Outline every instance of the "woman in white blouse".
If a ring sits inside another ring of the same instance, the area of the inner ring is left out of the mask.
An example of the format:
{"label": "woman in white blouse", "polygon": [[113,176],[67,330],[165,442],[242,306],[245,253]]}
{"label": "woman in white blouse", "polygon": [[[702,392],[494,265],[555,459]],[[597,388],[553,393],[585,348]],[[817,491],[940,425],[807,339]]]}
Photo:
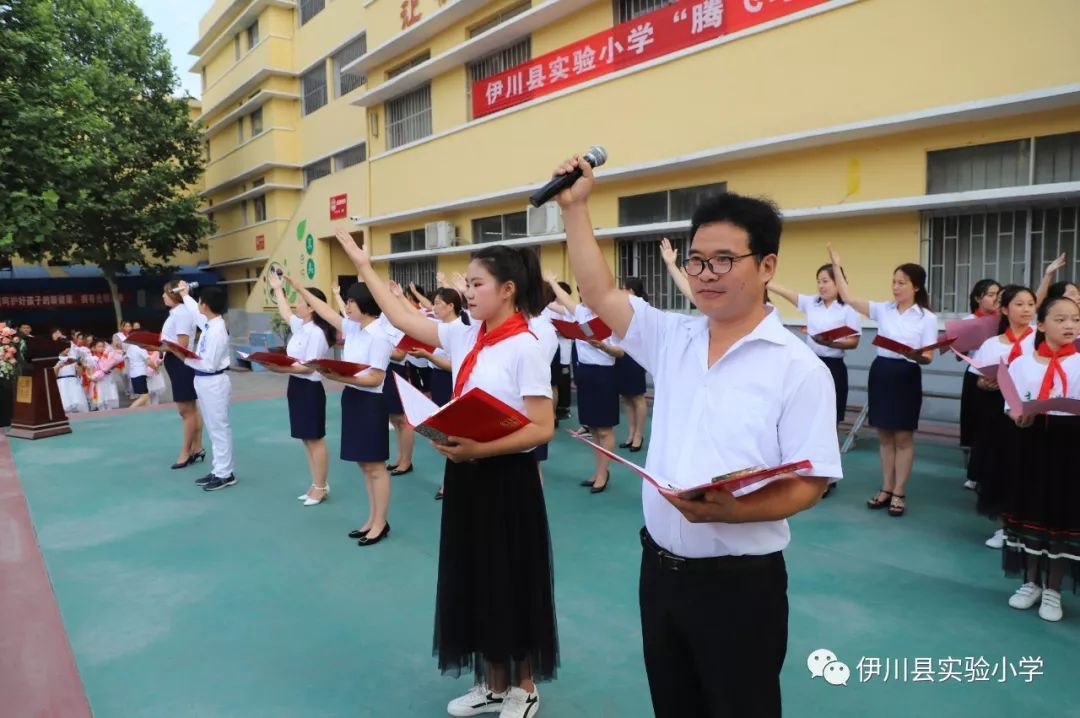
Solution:
{"label": "woman in white blouse", "polygon": [[914,460],[914,432],[918,425],[922,399],[921,366],[932,362],[932,352],[917,349],[934,344],[937,338],[937,317],[930,311],[925,270],[920,265],[911,263],[902,264],[894,270],[892,281],[893,302],[873,302],[853,296],[847,284],[837,252],[828,245],[839,295],[845,303],[877,322],[879,335],[913,348],[910,352],[902,354],[879,348],[870,369],[868,385],[869,423],[878,430],[880,458],[883,478],[882,488],[868,503],[869,509],[887,508],[891,516],[901,517],[906,510],[905,493]]}
{"label": "woman in white blouse", "polygon": [[[291,436],[303,442],[312,479],[311,485],[307,492],[297,497],[307,506],[318,505],[328,497],[328,453],[325,437],[326,396],[321,376],[314,369],[304,366],[303,362],[326,358],[337,339],[337,329],[323,318],[300,296],[294,308],[290,306],[283,289],[283,278],[271,270],[267,275],[279,313],[290,328],[291,334],[285,353],[298,361],[287,368],[272,364],[263,365],[271,372],[290,374],[287,391]],[[308,292],[325,302],[325,294],[317,288],[309,287]]]}
{"label": "woman in white blouse", "polygon": [[[165,367],[170,379],[172,396],[183,422],[183,444],[178,458],[171,468],[180,469],[205,459],[205,452],[202,447],[202,420],[197,404],[194,386],[194,371],[172,353],[167,351],[164,361]],[[162,339],[175,342],[190,349],[194,346],[196,325],[180,299],[177,290],[180,284],[176,281],[170,281],[164,285],[162,297],[164,304],[169,310],[169,314],[162,327],[160,335]]]}

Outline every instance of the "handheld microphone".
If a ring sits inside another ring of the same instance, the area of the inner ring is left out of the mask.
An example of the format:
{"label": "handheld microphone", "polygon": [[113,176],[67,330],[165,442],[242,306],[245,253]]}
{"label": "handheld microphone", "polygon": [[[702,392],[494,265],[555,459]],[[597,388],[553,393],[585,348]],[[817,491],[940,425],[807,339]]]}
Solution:
{"label": "handheld microphone", "polygon": [[[187,289],[192,290],[198,288],[200,285],[198,281],[193,281],[188,283],[187,284]],[[176,293],[180,293],[180,288],[175,288],[170,291]]]}
{"label": "handheld microphone", "polygon": [[[549,201],[557,194],[573,185],[582,175],[582,169],[578,168],[567,174],[553,176],[551,180],[531,195],[529,199],[532,207],[539,207]],[[606,150],[600,146],[592,146],[581,156],[591,167],[595,168],[600,166],[606,162],[607,158]]]}

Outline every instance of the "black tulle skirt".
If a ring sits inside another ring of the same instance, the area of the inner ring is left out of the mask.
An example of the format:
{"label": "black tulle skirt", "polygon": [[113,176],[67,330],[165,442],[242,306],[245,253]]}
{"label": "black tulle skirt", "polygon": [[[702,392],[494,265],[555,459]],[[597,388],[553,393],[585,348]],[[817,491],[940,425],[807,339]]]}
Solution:
{"label": "black tulle skirt", "polygon": [[1037,557],[1040,562],[1040,573],[1045,581],[1050,559],[1066,559],[1071,566],[1065,571],[1072,574],[1074,584],[1080,577],[1080,482],[1076,477],[1075,448],[1080,442],[1080,416],[1038,416],[1033,426],[1023,429],[1015,427],[1004,437],[1008,442],[1003,462],[1006,473],[1003,489],[1003,506],[1002,515],[1006,542],[1003,551],[1003,566],[1007,575],[1023,576],[1025,568],[1025,557]]}
{"label": "black tulle skirt", "polygon": [[1004,463],[1012,436],[1011,432],[1016,429],[1014,422],[1004,411],[1004,401],[1000,392],[977,389],[978,395],[970,399],[980,410],[973,420],[975,424],[972,428],[967,478],[976,483],[978,496],[976,508],[977,512],[995,520],[999,518],[1002,511],[1004,485],[1007,478]]}
{"label": "black tulle skirt", "polygon": [[959,441],[961,447],[972,447],[981,428],[984,417],[984,409],[988,403],[984,395],[990,393],[978,388],[977,383],[979,375],[966,370],[963,375],[960,408],[960,436]]}
{"label": "black tulle skirt", "polygon": [[527,661],[535,681],[554,678],[558,663],[558,644],[554,597],[551,544],[545,503],[536,461],[531,452],[456,464],[447,460],[445,471],[433,649],[441,671],[457,676],[470,669],[482,681],[486,664],[510,664],[512,682],[519,679],[518,664]]}

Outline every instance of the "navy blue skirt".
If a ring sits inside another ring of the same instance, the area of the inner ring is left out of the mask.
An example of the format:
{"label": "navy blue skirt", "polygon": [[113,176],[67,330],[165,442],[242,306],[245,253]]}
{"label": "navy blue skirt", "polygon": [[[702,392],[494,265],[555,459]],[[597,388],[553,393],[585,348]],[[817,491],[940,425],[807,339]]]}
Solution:
{"label": "navy blue skirt", "polygon": [[132,389],[132,393],[136,395],[144,395],[149,393],[147,385],[147,378],[144,374],[143,376],[131,377]]}
{"label": "navy blue skirt", "polygon": [[615,367],[580,363],[576,366],[575,379],[577,387],[579,420],[582,425],[590,427],[611,427],[619,425],[619,396],[616,386]]}
{"label": "navy blue skirt", "polygon": [[390,363],[385,375],[382,394],[385,398],[386,407],[389,415],[394,415],[403,414],[403,409],[396,383],[391,372],[397,373],[403,378],[409,380],[409,374],[405,365]]}
{"label": "navy blue skirt", "polygon": [[822,361],[828,368],[833,379],[836,399],[836,420],[838,424],[845,418],[849,387],[847,367],[842,357],[820,357]]}
{"label": "navy blue skirt", "polygon": [[166,352],[164,359],[165,368],[170,378],[173,402],[195,402],[197,398],[194,386],[194,370],[174,355]]}
{"label": "navy blue skirt", "polygon": [[632,358],[627,353],[616,359],[615,366],[617,393],[621,396],[637,396],[644,395],[646,391],[646,383],[645,370]]}
{"label": "navy blue skirt", "polygon": [[451,398],[453,386],[451,372],[435,368],[431,371],[430,384],[431,398],[438,406],[443,406],[449,402]]}
{"label": "navy blue skirt", "polygon": [[870,367],[868,386],[869,422],[875,428],[900,431],[914,431],[918,426],[922,401],[921,367],[915,363],[900,359],[876,357]]}
{"label": "navy blue skirt", "polygon": [[383,394],[364,391],[346,386],[341,394],[341,435],[340,456],[342,460],[354,462],[385,462],[389,456],[389,438],[388,415]]}
{"label": "navy blue skirt", "polygon": [[313,381],[290,375],[287,390],[291,437],[304,440],[324,439],[325,434],[326,396],[323,381]]}

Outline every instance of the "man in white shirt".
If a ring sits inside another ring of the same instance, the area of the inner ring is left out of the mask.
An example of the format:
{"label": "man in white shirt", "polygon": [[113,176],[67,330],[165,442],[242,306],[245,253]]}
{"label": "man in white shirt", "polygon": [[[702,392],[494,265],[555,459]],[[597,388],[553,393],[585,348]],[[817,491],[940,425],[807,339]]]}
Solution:
{"label": "man in white shirt", "polygon": [[646,468],[666,481],[689,487],[734,470],[808,460],[814,465],[810,476],[792,476],[736,498],[727,491],[709,491],[701,501],[668,497],[643,483],[644,528],[640,594],[643,646],[654,711],[659,718],[679,716],[779,717],[781,713],[780,674],[787,648],[787,576],[782,551],[791,539],[786,518],[814,506],[830,483],[842,477],[835,427],[834,389],[827,367],[781,324],[774,310],[762,304],[763,293],[777,266],[781,220],[773,204],[726,193],[704,200],[693,215],[690,250],[684,264],[700,317],[662,312],[618,289],[596,241],[586,203],[594,182],[589,165],[576,157],[559,169],[562,174],[581,167],[583,177],[560,195],[572,269],[595,312],[622,338],[619,343],[653,375],[656,394]]}

